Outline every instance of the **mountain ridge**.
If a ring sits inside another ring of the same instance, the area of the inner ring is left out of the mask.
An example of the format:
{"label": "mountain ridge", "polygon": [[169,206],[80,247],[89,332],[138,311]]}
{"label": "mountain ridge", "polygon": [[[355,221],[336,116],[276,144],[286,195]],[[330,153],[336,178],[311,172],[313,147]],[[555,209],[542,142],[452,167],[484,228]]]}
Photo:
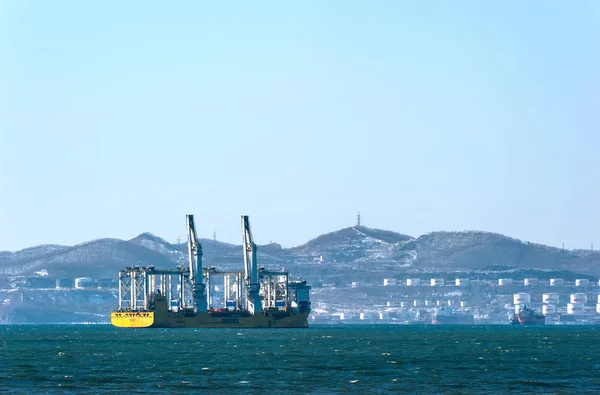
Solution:
{"label": "mountain ridge", "polygon": [[[567,270],[594,275],[600,273],[600,253],[587,250],[567,250],[535,243],[525,242],[502,234],[486,231],[433,231],[417,237],[386,230],[356,225],[320,235],[298,246],[285,248],[274,242],[257,247],[260,264],[283,264],[319,261],[323,263],[366,262],[384,262],[401,267],[410,267],[416,270],[447,270],[459,268],[470,270],[493,266],[505,266],[524,269],[538,268],[543,269]],[[107,274],[130,264],[163,266],[172,267],[187,263],[187,243],[171,243],[153,233],[145,232],[129,240],[110,238],[98,239],[70,246],[48,244],[31,247],[14,252],[0,252],[0,275],[28,275],[43,268],[53,274],[92,273],[96,275]],[[238,265],[242,258],[242,246],[208,239],[200,239],[206,264],[225,264]]]}

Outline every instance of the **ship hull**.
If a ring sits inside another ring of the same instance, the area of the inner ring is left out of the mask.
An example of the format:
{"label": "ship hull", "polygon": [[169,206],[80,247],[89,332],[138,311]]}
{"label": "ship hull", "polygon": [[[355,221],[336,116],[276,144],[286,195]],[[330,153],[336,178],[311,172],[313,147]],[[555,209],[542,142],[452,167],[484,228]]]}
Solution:
{"label": "ship hull", "polygon": [[263,314],[258,314],[245,316],[212,317],[206,313],[202,313],[189,317],[178,316],[170,313],[167,317],[159,318],[152,312],[113,312],[111,315],[111,322],[113,326],[124,328],[304,328],[308,327],[308,312],[304,312],[292,313],[288,316],[279,318],[277,317],[268,317]]}
{"label": "ship hull", "polygon": [[166,308],[166,304],[157,299],[157,307],[154,311],[142,312],[133,311],[121,312],[117,311],[111,313],[111,322],[113,326],[124,328],[308,328],[308,318],[310,311],[271,312],[267,311],[255,314],[240,313],[222,314],[212,314],[208,312],[193,313],[189,311],[171,311]]}

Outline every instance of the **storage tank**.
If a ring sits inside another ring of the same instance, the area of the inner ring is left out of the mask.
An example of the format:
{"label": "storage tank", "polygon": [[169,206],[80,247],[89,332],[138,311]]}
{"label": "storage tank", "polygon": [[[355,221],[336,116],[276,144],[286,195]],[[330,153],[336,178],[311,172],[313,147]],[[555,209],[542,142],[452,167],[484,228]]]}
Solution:
{"label": "storage tank", "polygon": [[542,299],[543,303],[550,304],[557,304],[559,301],[559,294],[555,293],[546,293],[542,295]]}
{"label": "storage tank", "polygon": [[514,309],[515,314],[518,314],[522,309],[523,311],[523,305],[515,304]]}
{"label": "storage tank", "polygon": [[409,302],[405,301],[401,301],[403,302],[400,302],[400,307],[405,308],[409,307]]}
{"label": "storage tank", "polygon": [[421,307],[422,305],[422,301],[420,300],[414,300],[413,302],[413,306],[416,307]]}
{"label": "storage tank", "polygon": [[447,303],[449,307],[452,307],[456,305],[455,301],[453,300],[448,300]]}
{"label": "storage tank", "polygon": [[571,304],[579,304],[577,303],[583,304],[587,303],[587,294],[583,293],[575,293],[570,295],[570,300]]}
{"label": "storage tank", "polygon": [[578,315],[585,313],[585,305],[582,303],[569,303],[567,306],[567,314]]}
{"label": "storage tank", "polygon": [[556,312],[555,305],[551,304],[544,304],[542,307],[542,311],[543,315],[552,314]]}
{"label": "storage tank", "polygon": [[379,315],[379,319],[382,320],[389,320],[389,313],[385,312],[380,312]]}
{"label": "storage tank", "polygon": [[420,284],[420,279],[416,279],[412,278],[414,279],[407,279],[406,281],[406,285],[409,286],[419,286]]}
{"label": "storage tank", "polygon": [[514,294],[513,299],[515,305],[522,304],[530,304],[531,302],[531,295],[527,293],[518,293]]}
{"label": "storage tank", "polygon": [[550,286],[563,286],[564,284],[564,280],[560,278],[551,278],[550,281]]}
{"label": "storage tank", "polygon": [[359,285],[359,283],[357,282],[352,282],[351,284],[351,288],[357,288]]}
{"label": "storage tank", "polygon": [[364,320],[365,318],[365,314],[366,313],[363,312],[359,313],[359,318],[360,320]]}
{"label": "storage tank", "polygon": [[600,294],[598,294],[598,303],[600,303]]}
{"label": "storage tank", "polygon": [[74,279],[76,280],[74,284],[76,289],[88,288],[92,286],[92,279],[88,277],[82,277]]}
{"label": "storage tank", "polygon": [[468,303],[465,301],[460,301],[460,307],[465,308],[463,307],[467,307]]}
{"label": "storage tank", "polygon": [[346,318],[344,313],[340,313],[340,320],[344,320]]}
{"label": "storage tank", "polygon": [[458,286],[465,286],[469,285],[469,279],[456,278],[455,281],[455,285]]}
{"label": "storage tank", "polygon": [[537,286],[538,284],[538,279],[536,278],[527,278],[525,279],[524,280],[524,286]]}
{"label": "storage tank", "polygon": [[589,286],[589,280],[587,279],[576,279],[575,281],[575,285],[579,287],[585,287]]}
{"label": "storage tank", "polygon": [[508,286],[513,284],[513,279],[507,278],[502,278],[498,280],[498,285],[501,286]]}
{"label": "storage tank", "polygon": [[432,278],[430,281],[430,285],[433,286],[444,286],[444,279],[440,278]]}
{"label": "storage tank", "polygon": [[599,315],[600,313],[600,304],[599,302],[596,306],[596,311]]}
{"label": "storage tank", "polygon": [[383,281],[383,285],[386,286],[393,286],[397,285],[397,280],[394,278],[385,278]]}

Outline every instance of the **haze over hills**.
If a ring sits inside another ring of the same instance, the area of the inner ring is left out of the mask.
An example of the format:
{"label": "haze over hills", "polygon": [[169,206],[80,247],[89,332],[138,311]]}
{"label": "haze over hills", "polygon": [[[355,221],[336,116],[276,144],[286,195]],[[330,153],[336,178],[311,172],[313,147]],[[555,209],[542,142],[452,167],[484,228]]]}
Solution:
{"label": "haze over hills", "polygon": [[[277,265],[300,264],[317,260],[325,265],[348,263],[385,263],[400,270],[421,271],[434,271],[473,270],[499,266],[520,269],[563,270],[596,276],[600,273],[600,253],[586,250],[568,250],[528,243],[499,234],[477,231],[449,232],[432,232],[416,238],[411,236],[390,231],[359,226],[354,226],[321,235],[300,246],[285,248],[275,243],[258,246],[258,257],[261,265]],[[41,270],[46,270],[49,276],[58,278],[68,276],[115,277],[118,270],[126,266],[151,264],[157,267],[173,267],[187,263],[187,243],[174,244],[149,233],[143,233],[130,240],[100,239],[73,246],[42,245],[15,252],[0,252],[0,275],[30,276]],[[242,258],[242,246],[201,238],[205,264],[210,265],[241,266]]]}
{"label": "haze over hills", "polygon": [[[445,278],[449,284],[457,277],[488,281],[489,286],[466,296],[474,303],[495,303],[487,297],[496,293],[491,283],[505,277],[519,279],[534,277],[545,279],[558,277],[572,282],[577,278],[597,279],[600,274],[600,253],[580,250],[566,250],[524,242],[498,234],[476,231],[454,232],[433,232],[418,237],[361,226],[354,226],[321,235],[299,246],[284,248],[276,243],[258,246],[258,264],[271,269],[288,268],[293,279],[304,278],[313,286],[315,311],[321,311],[327,306],[335,311],[370,308],[392,301],[397,302],[424,295],[421,290],[395,289],[381,286],[384,278]],[[117,274],[124,267],[153,265],[158,268],[172,268],[187,264],[187,243],[171,243],[151,233],[143,233],[130,240],[104,238],[73,246],[41,245],[14,252],[0,252],[0,323],[105,322],[118,301]],[[204,267],[213,266],[226,270],[243,270],[242,246],[201,238]],[[90,277],[94,285],[80,290],[72,284],[77,277]],[[501,321],[505,310],[499,310],[494,317]],[[457,297],[450,288],[446,297]],[[359,282],[361,287],[353,288]]]}

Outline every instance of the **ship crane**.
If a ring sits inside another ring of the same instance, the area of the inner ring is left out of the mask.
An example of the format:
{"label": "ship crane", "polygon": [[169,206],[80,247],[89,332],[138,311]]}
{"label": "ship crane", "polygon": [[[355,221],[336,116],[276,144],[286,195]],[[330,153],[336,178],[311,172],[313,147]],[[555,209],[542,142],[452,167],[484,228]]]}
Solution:
{"label": "ship crane", "polygon": [[257,263],[257,247],[253,240],[248,215],[242,215],[243,247],[244,257],[245,280],[247,297],[246,298],[247,310],[254,314],[262,312],[262,304],[260,296],[260,287]]}
{"label": "ship crane", "polygon": [[186,217],[188,240],[188,251],[190,270],[190,283],[192,287],[192,291],[195,310],[197,312],[207,312],[206,286],[203,282],[202,265],[202,247],[197,236],[193,215],[189,214]]}

